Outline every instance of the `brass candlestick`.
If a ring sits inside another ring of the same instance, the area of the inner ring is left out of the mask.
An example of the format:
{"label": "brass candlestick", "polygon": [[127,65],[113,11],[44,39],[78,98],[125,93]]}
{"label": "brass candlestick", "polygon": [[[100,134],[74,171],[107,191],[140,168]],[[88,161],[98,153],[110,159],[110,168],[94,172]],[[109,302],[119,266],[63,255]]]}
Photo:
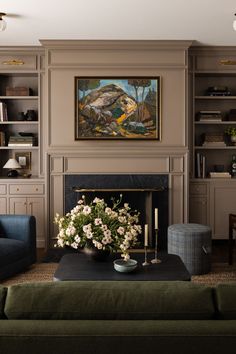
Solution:
{"label": "brass candlestick", "polygon": [[144,246],[144,250],[145,258],[144,262],[141,264],[144,266],[148,266],[150,264],[147,260],[147,246]]}
{"label": "brass candlestick", "polygon": [[158,240],[158,231],[160,230],[156,229],[155,230],[155,248],[154,255],[154,259],[151,260],[152,265],[153,264],[157,264],[162,262],[161,260],[157,258],[157,254]]}

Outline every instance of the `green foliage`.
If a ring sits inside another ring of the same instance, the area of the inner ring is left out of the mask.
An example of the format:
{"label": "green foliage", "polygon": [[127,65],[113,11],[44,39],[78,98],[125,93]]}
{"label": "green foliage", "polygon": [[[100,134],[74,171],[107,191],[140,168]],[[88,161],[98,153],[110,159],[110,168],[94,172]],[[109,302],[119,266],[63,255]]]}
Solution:
{"label": "green foliage", "polygon": [[226,134],[230,136],[236,136],[236,127],[228,127],[225,131]]}

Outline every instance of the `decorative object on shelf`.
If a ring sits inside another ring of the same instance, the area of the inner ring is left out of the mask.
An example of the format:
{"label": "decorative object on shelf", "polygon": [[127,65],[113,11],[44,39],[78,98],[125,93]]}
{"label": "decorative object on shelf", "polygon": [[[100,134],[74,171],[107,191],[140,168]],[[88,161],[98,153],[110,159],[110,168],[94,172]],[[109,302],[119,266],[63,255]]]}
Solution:
{"label": "decorative object on shelf", "polygon": [[230,140],[232,144],[232,145],[236,145],[236,127],[228,127],[225,131],[226,134],[230,136]]}
{"label": "decorative object on shelf", "polygon": [[199,111],[197,114],[197,120],[201,122],[221,122],[222,120],[222,116],[221,111],[209,110],[205,111]]}
{"label": "decorative object on shelf", "polygon": [[27,110],[27,113],[25,115],[27,121],[33,121],[37,120],[36,114],[35,110]]}
{"label": "decorative object on shelf", "polygon": [[21,168],[24,169],[23,173],[26,173],[26,169],[28,172],[31,168],[31,152],[26,152],[23,151],[19,152],[15,152],[14,156],[16,161],[20,164]]}
{"label": "decorative object on shelf", "polygon": [[146,266],[150,264],[147,259],[147,255],[148,241],[148,224],[145,224],[144,240],[144,254],[145,258],[143,263],[141,264],[144,266]]}
{"label": "decorative object on shelf", "polygon": [[25,116],[24,112],[18,112],[17,117],[17,121],[24,121],[25,120]]}
{"label": "decorative object on shelf", "polygon": [[225,167],[223,166],[225,165],[218,164],[216,165],[214,165],[214,172],[224,172]]}
{"label": "decorative object on shelf", "polygon": [[6,29],[7,25],[7,24],[3,17],[6,16],[6,13],[2,12],[0,12],[0,31],[4,31]]}
{"label": "decorative object on shelf", "polygon": [[119,272],[124,273],[129,273],[135,270],[137,267],[138,262],[137,261],[133,259],[129,259],[126,261],[122,259],[118,259],[113,262],[114,266],[114,269]]}
{"label": "decorative object on shelf", "polygon": [[6,96],[29,96],[33,94],[31,93],[33,93],[31,88],[27,87],[6,87]]}
{"label": "decorative object on shelf", "polygon": [[226,144],[224,140],[224,134],[221,132],[206,132],[208,133],[204,133],[203,136],[204,141],[202,145],[202,146],[207,147],[225,147],[226,145]]}
{"label": "decorative object on shelf", "polygon": [[231,92],[228,88],[227,86],[211,86],[210,88],[209,86],[206,92],[206,95],[209,96],[231,96]]}
{"label": "decorative object on shelf", "polygon": [[9,137],[8,146],[11,147],[30,147],[34,146],[35,140],[34,136],[28,136],[30,135],[24,136],[22,136],[18,134],[19,135],[13,135]]}
{"label": "decorative object on shelf", "polygon": [[91,203],[86,204],[84,195],[78,202],[76,206],[62,218],[59,214],[56,214],[55,221],[59,228],[59,232],[57,236],[57,242],[56,246],[60,247],[69,246],[75,249],[83,248],[84,247],[91,248],[95,247],[99,250],[107,250],[111,252],[121,251],[122,252],[121,256],[126,260],[130,258],[129,253],[129,249],[135,246],[138,242],[138,236],[142,231],[142,227],[138,225],[139,219],[139,213],[136,211],[132,211],[127,202],[121,207],[122,194],[119,200],[112,199],[113,205],[110,209],[103,199],[95,198]]}
{"label": "decorative object on shelf", "polygon": [[3,168],[7,169],[11,169],[10,170],[7,174],[8,177],[16,177],[18,176],[18,172],[17,169],[21,169],[21,165],[14,159],[13,158],[9,159],[3,167]]}
{"label": "decorative object on shelf", "polygon": [[236,121],[236,109],[230,109],[229,113],[228,114],[228,121]]}
{"label": "decorative object on shelf", "polygon": [[155,244],[154,255],[154,259],[151,260],[151,263],[156,264],[162,263],[161,262],[161,260],[157,258],[158,244],[158,234],[159,230],[158,221],[158,210],[159,209],[155,208],[155,215],[154,213],[155,217]]}
{"label": "decorative object on shelf", "polygon": [[231,165],[231,173],[232,177],[236,177],[236,156],[234,155],[232,156]]}
{"label": "decorative object on shelf", "polygon": [[160,140],[160,76],[156,77],[115,77],[111,78],[97,77],[75,77],[75,140],[88,139],[110,139],[115,140],[119,139],[132,140],[136,139],[149,140],[153,139]]}

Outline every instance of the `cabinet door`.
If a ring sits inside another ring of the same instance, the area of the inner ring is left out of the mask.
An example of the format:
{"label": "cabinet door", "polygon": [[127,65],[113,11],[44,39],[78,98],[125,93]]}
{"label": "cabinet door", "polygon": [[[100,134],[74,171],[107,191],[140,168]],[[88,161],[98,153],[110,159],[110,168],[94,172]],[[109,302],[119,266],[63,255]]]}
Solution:
{"label": "cabinet door", "polygon": [[10,214],[27,214],[27,202],[26,198],[17,198],[11,197],[10,199],[9,197],[10,209]]}
{"label": "cabinet door", "polygon": [[7,214],[7,202],[6,198],[0,198],[0,214]]}
{"label": "cabinet door", "polygon": [[44,198],[42,197],[28,197],[27,200],[27,214],[35,216],[36,220],[36,223],[37,237],[40,239],[44,237]]}
{"label": "cabinet door", "polygon": [[211,201],[210,199],[211,206],[210,211],[210,215],[213,233],[215,239],[228,239],[229,215],[231,213],[236,214],[236,186],[233,180],[229,182],[215,182],[211,187],[210,195]]}
{"label": "cabinet door", "polygon": [[192,196],[191,194],[190,198],[189,207],[190,207],[189,212],[189,218],[191,223],[197,223],[201,224],[206,225],[208,224],[207,215],[207,198],[203,196]]}

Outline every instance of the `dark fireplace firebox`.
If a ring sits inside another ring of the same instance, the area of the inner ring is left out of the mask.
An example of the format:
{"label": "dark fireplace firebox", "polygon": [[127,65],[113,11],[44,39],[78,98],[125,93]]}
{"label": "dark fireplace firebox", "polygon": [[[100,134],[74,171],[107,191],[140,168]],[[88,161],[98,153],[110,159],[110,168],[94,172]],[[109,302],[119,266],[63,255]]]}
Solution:
{"label": "dark fireplace firebox", "polygon": [[[103,198],[109,206],[112,204],[112,198],[119,199],[122,193],[122,203],[129,203],[131,208],[140,211],[140,223],[144,230],[144,224],[149,224],[149,241],[150,247],[154,247],[154,209],[158,207],[159,217],[159,249],[166,250],[167,248],[168,206],[168,175],[161,174],[105,174],[101,174],[97,175],[93,174],[83,174],[79,175],[65,175],[65,199],[64,203],[65,209],[65,213],[69,212],[76,204],[79,199],[84,195],[88,203],[96,197]],[[140,247],[143,248],[143,237],[140,240]]]}

